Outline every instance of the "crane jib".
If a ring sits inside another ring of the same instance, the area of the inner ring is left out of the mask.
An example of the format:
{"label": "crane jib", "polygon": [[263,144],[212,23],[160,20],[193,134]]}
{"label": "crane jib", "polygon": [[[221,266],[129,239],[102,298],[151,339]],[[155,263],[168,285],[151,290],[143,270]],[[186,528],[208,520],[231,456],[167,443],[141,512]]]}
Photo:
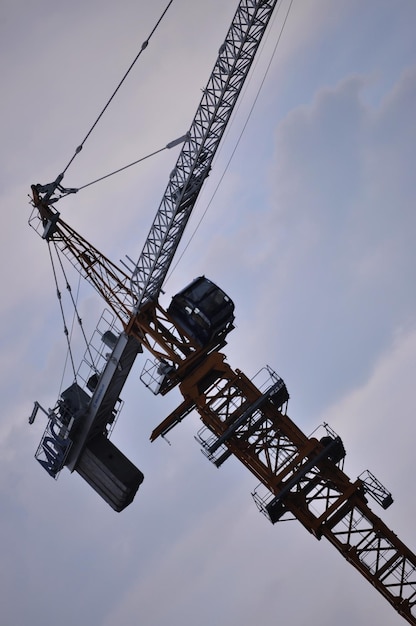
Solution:
{"label": "crane jib", "polygon": [[249,71],[262,38],[278,0],[258,2],[246,0],[240,3],[225,39],[219,50],[218,56],[185,142],[169,181],[165,192],[141,254],[136,265],[132,269],[131,289],[136,298],[135,311],[150,300],[157,300],[161,288],[183,233],[184,229],[196,202],[203,183],[209,173],[213,159]]}

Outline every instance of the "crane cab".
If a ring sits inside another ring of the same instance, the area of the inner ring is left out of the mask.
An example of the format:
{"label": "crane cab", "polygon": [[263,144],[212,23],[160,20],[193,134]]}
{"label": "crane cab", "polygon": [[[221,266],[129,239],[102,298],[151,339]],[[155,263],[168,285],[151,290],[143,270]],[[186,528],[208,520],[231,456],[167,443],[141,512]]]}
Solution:
{"label": "crane cab", "polygon": [[234,303],[221,289],[206,277],[202,276],[197,278],[181,291],[173,297],[167,311],[177,327],[188,335],[200,345],[205,346],[224,336],[233,329],[234,313]]}

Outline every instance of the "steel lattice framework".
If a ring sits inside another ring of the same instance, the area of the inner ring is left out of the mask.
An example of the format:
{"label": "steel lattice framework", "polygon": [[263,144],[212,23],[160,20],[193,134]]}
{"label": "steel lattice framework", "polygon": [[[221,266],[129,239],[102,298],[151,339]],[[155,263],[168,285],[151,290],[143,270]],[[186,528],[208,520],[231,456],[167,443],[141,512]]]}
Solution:
{"label": "steel lattice framework", "polygon": [[411,624],[416,624],[416,556],[368,507],[365,484],[359,478],[353,483],[342,469],[343,447],[339,438],[329,430],[329,435],[320,439],[307,437],[292,421],[285,412],[288,395],[282,380],[272,372],[270,385],[261,391],[242,371],[230,369],[221,353],[213,353],[179,386],[185,401],[153,431],[151,439],[164,435],[193,410],[197,410],[204,425],[197,438],[205,455],[218,467],[232,456],[238,458],[261,483],[253,494],[257,507],[274,523],[288,517],[298,519],[318,540],[325,536],[337,549],[394,607]]}
{"label": "steel lattice framework", "polygon": [[44,205],[38,194],[34,194],[33,203],[36,209],[30,218],[29,223],[34,229],[39,234],[64,255],[74,267],[98,292],[109,305],[122,324],[126,325],[130,319],[133,300],[133,295],[130,289],[130,276],[118,266],[105,256],[96,248],[70,226],[60,218],[60,214],[51,206]]}
{"label": "steel lattice framework", "polygon": [[157,298],[186,225],[204,181],[209,173],[213,159],[240,93],[268,23],[278,0],[243,0],[239,5],[225,39],[219,51],[217,60],[201,100],[184,145],[171,176],[142,252],[132,274],[132,290],[137,299],[135,307],[138,311],[142,305]]}

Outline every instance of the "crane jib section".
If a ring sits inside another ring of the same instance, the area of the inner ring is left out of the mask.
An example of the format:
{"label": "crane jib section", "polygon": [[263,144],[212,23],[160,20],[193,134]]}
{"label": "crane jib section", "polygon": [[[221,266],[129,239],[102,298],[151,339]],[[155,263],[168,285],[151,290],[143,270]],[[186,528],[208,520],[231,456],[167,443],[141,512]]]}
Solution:
{"label": "crane jib section", "polygon": [[157,299],[161,288],[186,225],[195,204],[204,181],[209,173],[213,159],[244,83],[264,33],[278,0],[241,0],[225,39],[219,50],[218,57],[180,154],[171,175],[164,195],[141,254],[132,272],[131,289],[137,299],[135,306],[136,312],[149,301]]}

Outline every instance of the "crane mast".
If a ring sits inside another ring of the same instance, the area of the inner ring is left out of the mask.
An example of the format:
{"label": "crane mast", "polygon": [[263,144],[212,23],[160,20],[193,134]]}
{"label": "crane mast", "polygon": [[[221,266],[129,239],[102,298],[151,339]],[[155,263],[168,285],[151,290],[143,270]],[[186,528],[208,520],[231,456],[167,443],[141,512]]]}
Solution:
{"label": "crane mast", "polygon": [[[408,623],[416,625],[416,557],[368,506],[368,497],[373,496],[384,509],[392,503],[392,497],[375,478],[351,480],[343,470],[345,450],[341,439],[325,423],[323,437],[306,436],[286,414],[289,393],[284,382],[270,367],[265,367],[266,380],[259,384],[239,370],[232,370],[221,352],[234,321],[232,301],[215,285],[202,276],[174,297],[166,311],[157,302],[161,288],[213,160],[254,58],[278,0],[241,0],[220,50],[213,70],[175,166],[138,261],[121,270],[64,222],[53,205],[52,190],[43,195],[37,186],[32,186],[35,213],[30,221],[43,238],[56,246],[94,287],[109,305],[124,330],[117,333],[113,325],[100,333],[101,340],[112,349],[102,369],[96,367],[84,390],[76,382],[62,394],[55,407],[47,411],[48,425],[35,456],[54,478],[64,466],[76,471],[116,510],[120,511],[131,502],[143,478],[141,472],[110,443],[105,431],[113,419],[120,392],[137,355],[145,347],[154,357],[153,366],[145,371],[148,386],[156,393],[166,393],[177,385],[184,400],[152,431],[151,440],[165,436],[193,411],[198,411],[202,424],[197,439],[205,456],[218,468],[231,457],[237,458],[256,478],[259,484],[252,495],[257,507],[273,524],[289,518],[296,519],[319,540],[324,537],[379,591]],[[30,423],[34,421],[39,406],[36,402]],[[55,188],[63,178],[57,177]]]}
{"label": "crane mast", "polygon": [[384,509],[392,503],[391,495],[378,485],[379,491],[374,489],[374,482],[358,479],[352,482],[341,468],[345,454],[342,442],[326,424],[324,436],[319,439],[306,436],[285,413],[289,395],[283,380],[268,367],[265,385],[261,390],[240,370],[234,370],[226,363],[224,355],[213,353],[179,386],[185,401],[152,432],[151,440],[165,435],[193,409],[197,410],[203,425],[196,438],[203,452],[217,468],[231,457],[237,458],[261,483],[252,495],[260,511],[274,524],[287,518],[296,519],[318,539],[325,537],[393,606],[411,624],[416,624],[416,557],[368,506],[368,496],[374,496]]}

